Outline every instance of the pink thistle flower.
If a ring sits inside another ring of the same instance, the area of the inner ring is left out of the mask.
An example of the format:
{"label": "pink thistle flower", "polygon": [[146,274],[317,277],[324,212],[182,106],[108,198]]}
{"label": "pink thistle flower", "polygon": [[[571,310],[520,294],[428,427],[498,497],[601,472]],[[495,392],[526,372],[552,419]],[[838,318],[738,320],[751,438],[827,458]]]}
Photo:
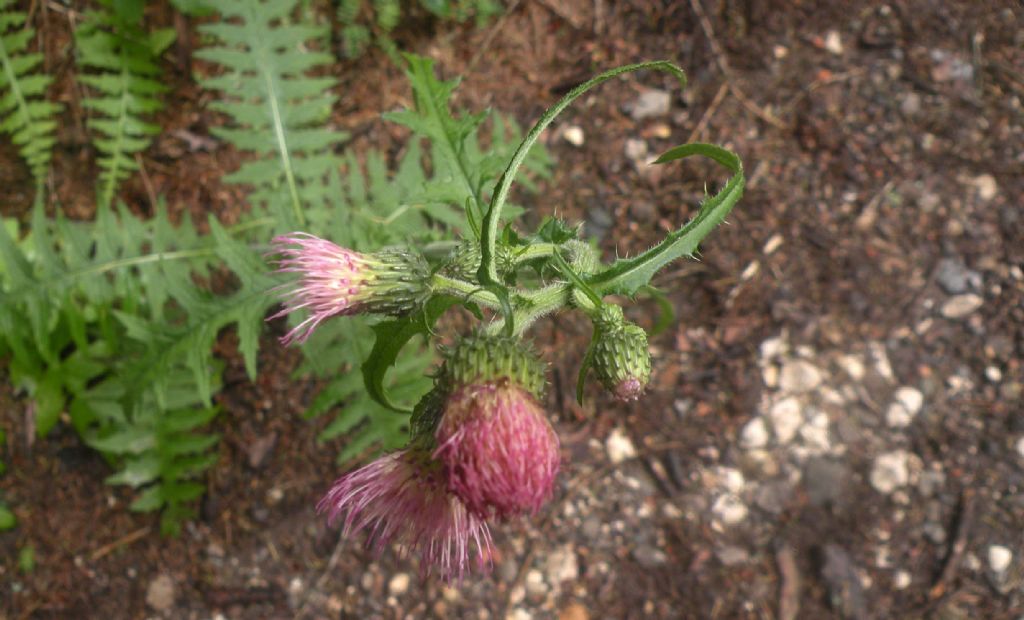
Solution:
{"label": "pink thistle flower", "polygon": [[493,510],[496,517],[505,518],[525,512],[536,513],[551,496],[560,464],[559,440],[542,407],[531,393],[506,378],[465,385],[454,390],[448,398],[436,432],[438,447],[434,455],[445,464],[449,487],[473,513],[486,516]]}
{"label": "pink thistle flower", "polygon": [[448,490],[443,470],[438,462],[432,459],[429,446],[432,442],[428,437],[426,442],[416,442],[407,448],[384,456],[339,478],[317,506],[318,513],[328,512],[328,525],[343,522],[342,535],[347,537],[362,530],[370,532],[367,545],[379,554],[392,543],[401,544],[406,552],[420,554],[420,570],[425,576],[435,570],[446,582],[461,581],[473,555],[478,569],[490,568],[493,550],[490,531],[485,520],[469,511],[459,499]]}
{"label": "pink thistle flower", "polygon": [[390,250],[366,254],[343,248],[331,242],[306,233],[296,232],[273,238],[271,254],[279,255],[277,273],[299,273],[301,278],[293,285],[285,285],[285,308],[267,319],[272,320],[302,309],[307,309],[310,315],[280,339],[286,345],[305,342],[319,324],[331,317],[373,312],[394,315],[402,315],[412,310],[424,295],[428,271],[421,258],[404,251]]}

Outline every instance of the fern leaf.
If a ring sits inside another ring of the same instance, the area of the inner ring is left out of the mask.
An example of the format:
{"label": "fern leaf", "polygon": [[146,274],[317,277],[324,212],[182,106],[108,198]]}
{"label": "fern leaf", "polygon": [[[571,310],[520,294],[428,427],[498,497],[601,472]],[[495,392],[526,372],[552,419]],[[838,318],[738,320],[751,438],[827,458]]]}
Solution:
{"label": "fern leaf", "polygon": [[262,158],[242,165],[228,180],[253,186],[252,200],[267,207],[285,227],[305,227],[305,209],[328,200],[326,172],[337,164],[331,153],[333,147],[345,138],[345,134],[324,128],[336,97],[328,92],[337,82],[332,78],[310,77],[308,71],[330,64],[333,60],[329,54],[305,49],[310,41],[325,38],[327,28],[310,23],[287,24],[283,22],[295,9],[296,0],[238,0],[218,7],[226,21],[200,26],[201,31],[216,38],[220,44],[196,51],[198,57],[220,64],[226,71],[225,75],[201,80],[205,87],[223,91],[226,98],[211,106],[232,118],[235,127],[214,128],[214,133],[241,149],[254,152]]}
{"label": "fern leaf", "polygon": [[144,150],[159,131],[159,126],[145,120],[164,106],[159,96],[167,89],[159,80],[158,56],[173,39],[169,30],[160,30],[149,33],[134,23],[126,21],[112,11],[87,13],[85,22],[75,31],[79,65],[92,72],[78,77],[94,94],[83,101],[83,106],[95,115],[89,120],[89,127],[95,134],[93,143],[99,153],[98,205],[110,205],[118,184],[136,169],[135,154]]}
{"label": "fern leaf", "polygon": [[55,140],[56,116],[62,106],[45,100],[46,91],[53,78],[37,72],[43,57],[40,53],[25,52],[35,33],[33,29],[25,25],[26,17],[24,13],[10,10],[12,0],[0,0],[0,132],[10,134],[40,188],[47,173]]}

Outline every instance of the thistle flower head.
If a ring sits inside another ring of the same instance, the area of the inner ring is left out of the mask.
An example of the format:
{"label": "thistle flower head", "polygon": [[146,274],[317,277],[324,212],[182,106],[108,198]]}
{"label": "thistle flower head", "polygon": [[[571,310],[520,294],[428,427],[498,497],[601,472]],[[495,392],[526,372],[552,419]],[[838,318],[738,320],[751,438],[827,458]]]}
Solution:
{"label": "thistle flower head", "polygon": [[399,543],[406,552],[420,555],[420,573],[429,574],[436,571],[445,581],[460,581],[467,569],[474,563],[478,569],[490,568],[492,554],[491,534],[485,520],[467,509],[461,500],[449,491],[443,467],[432,457],[433,445],[430,437],[420,437],[402,450],[384,456],[339,478],[317,506],[318,513],[327,513],[330,526],[341,521],[343,535],[347,537],[365,529],[369,534],[367,543],[377,554],[392,543]]}
{"label": "thistle flower head", "polygon": [[593,366],[598,377],[605,388],[621,401],[637,400],[643,393],[650,379],[651,363],[646,332],[639,326],[624,320],[621,308],[612,304],[602,307],[595,321],[595,336]]}
{"label": "thistle flower head", "polygon": [[543,370],[536,358],[518,343],[508,339],[475,336],[463,340],[453,351],[446,362],[444,380],[449,381],[450,388],[435,434],[438,447],[435,454],[444,465],[449,487],[473,513],[483,516],[492,515],[504,518],[527,512],[536,513],[551,495],[560,464],[559,440],[537,398],[543,388]]}
{"label": "thistle flower head", "polygon": [[319,324],[330,317],[366,313],[375,313],[401,316],[413,310],[424,297],[429,271],[422,257],[403,250],[385,250],[374,253],[359,253],[306,233],[295,232],[272,240],[272,254],[277,254],[278,273],[297,273],[300,277],[294,285],[287,285],[284,294],[285,308],[269,319],[273,319],[307,308],[309,315],[281,339],[284,344],[303,343]]}

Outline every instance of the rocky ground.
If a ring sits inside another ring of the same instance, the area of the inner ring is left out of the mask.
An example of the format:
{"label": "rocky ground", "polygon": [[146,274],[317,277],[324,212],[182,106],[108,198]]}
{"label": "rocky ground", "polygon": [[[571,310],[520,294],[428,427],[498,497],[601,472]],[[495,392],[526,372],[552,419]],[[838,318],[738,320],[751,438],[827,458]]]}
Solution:
{"label": "rocky ground", "polygon": [[[546,137],[559,166],[528,220],[554,212],[584,223],[609,255],[638,252],[692,213],[704,187],[722,183],[721,171],[699,164],[647,165],[653,155],[687,139],[722,143],[742,155],[748,178],[747,195],[731,217],[704,245],[700,261],[676,265],[658,278],[678,310],[678,321],[651,342],[656,369],[648,397],[622,407],[591,388],[582,408],[571,394],[589,328],[575,316],[554,317],[534,333],[556,366],[548,404],[563,439],[564,463],[557,495],[543,515],[495,527],[498,556],[493,572],[450,587],[418,577],[416,563],[389,552],[378,560],[326,528],[311,507],[336,474],[331,446],[315,445],[316,426],[298,417],[314,386],[289,380],[296,358],[265,342],[260,382],[248,384],[229,342],[223,348],[229,367],[220,428],[226,438],[200,517],[176,541],[158,538],[154,516],[127,514],[128,493],[101,484],[107,466],[67,436],[26,449],[17,425],[25,405],[5,389],[3,422],[12,440],[11,471],[0,483],[24,526],[2,537],[2,612],[12,617],[315,618],[944,618],[1017,618],[1024,614],[1024,137],[1024,10],[1016,3],[914,1],[849,5],[695,0],[667,3],[517,2],[510,14],[483,30],[452,28],[408,43],[437,59],[446,75],[465,75],[459,101],[473,107],[496,106],[528,124],[561,93],[599,68],[668,56],[688,70],[691,86],[682,94],[663,76],[637,74],[582,99]],[[352,88],[348,122],[365,124],[358,145],[390,135],[373,114],[403,101],[400,73],[378,58]],[[36,569],[27,575],[16,568],[16,550],[27,540],[36,548]],[[653,326],[657,307],[643,301],[629,311],[636,321]]]}

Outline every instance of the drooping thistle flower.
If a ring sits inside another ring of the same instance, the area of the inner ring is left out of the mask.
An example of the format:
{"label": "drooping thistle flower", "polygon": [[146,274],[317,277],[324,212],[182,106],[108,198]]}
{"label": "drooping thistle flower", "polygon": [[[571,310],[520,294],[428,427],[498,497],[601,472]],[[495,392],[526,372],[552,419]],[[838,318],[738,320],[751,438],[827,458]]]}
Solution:
{"label": "drooping thistle flower", "polygon": [[399,543],[406,553],[420,555],[420,572],[425,575],[436,572],[447,582],[460,581],[469,567],[485,570],[491,567],[493,549],[490,531],[485,519],[467,509],[463,502],[449,490],[443,465],[432,457],[435,447],[431,435],[420,435],[402,450],[388,454],[338,479],[317,507],[319,513],[327,512],[329,525],[342,522],[342,535],[347,537],[363,530],[368,532],[367,545],[378,554],[392,543]]}
{"label": "drooping thistle flower", "polygon": [[524,513],[536,513],[550,497],[560,465],[559,440],[538,400],[543,390],[543,367],[537,358],[520,343],[511,339],[478,335],[464,338],[449,354],[439,381],[447,394],[435,434],[438,447],[435,454],[444,465],[449,487],[476,515],[505,518]]}
{"label": "drooping thistle flower", "polygon": [[278,255],[278,273],[300,273],[298,281],[284,289],[285,308],[268,319],[274,319],[305,308],[310,315],[287,333],[281,340],[284,345],[304,342],[319,324],[333,316],[373,313],[400,316],[409,313],[421,302],[427,293],[428,268],[422,257],[404,250],[384,250],[373,253],[359,253],[306,233],[297,232],[276,237],[272,241],[272,254]]}
{"label": "drooping thistle flower", "polygon": [[601,307],[595,320],[595,335],[593,357],[593,367],[602,385],[620,401],[629,401],[636,400],[643,394],[650,379],[651,363],[646,332],[640,326],[625,321],[621,307],[614,305],[606,305]]}

